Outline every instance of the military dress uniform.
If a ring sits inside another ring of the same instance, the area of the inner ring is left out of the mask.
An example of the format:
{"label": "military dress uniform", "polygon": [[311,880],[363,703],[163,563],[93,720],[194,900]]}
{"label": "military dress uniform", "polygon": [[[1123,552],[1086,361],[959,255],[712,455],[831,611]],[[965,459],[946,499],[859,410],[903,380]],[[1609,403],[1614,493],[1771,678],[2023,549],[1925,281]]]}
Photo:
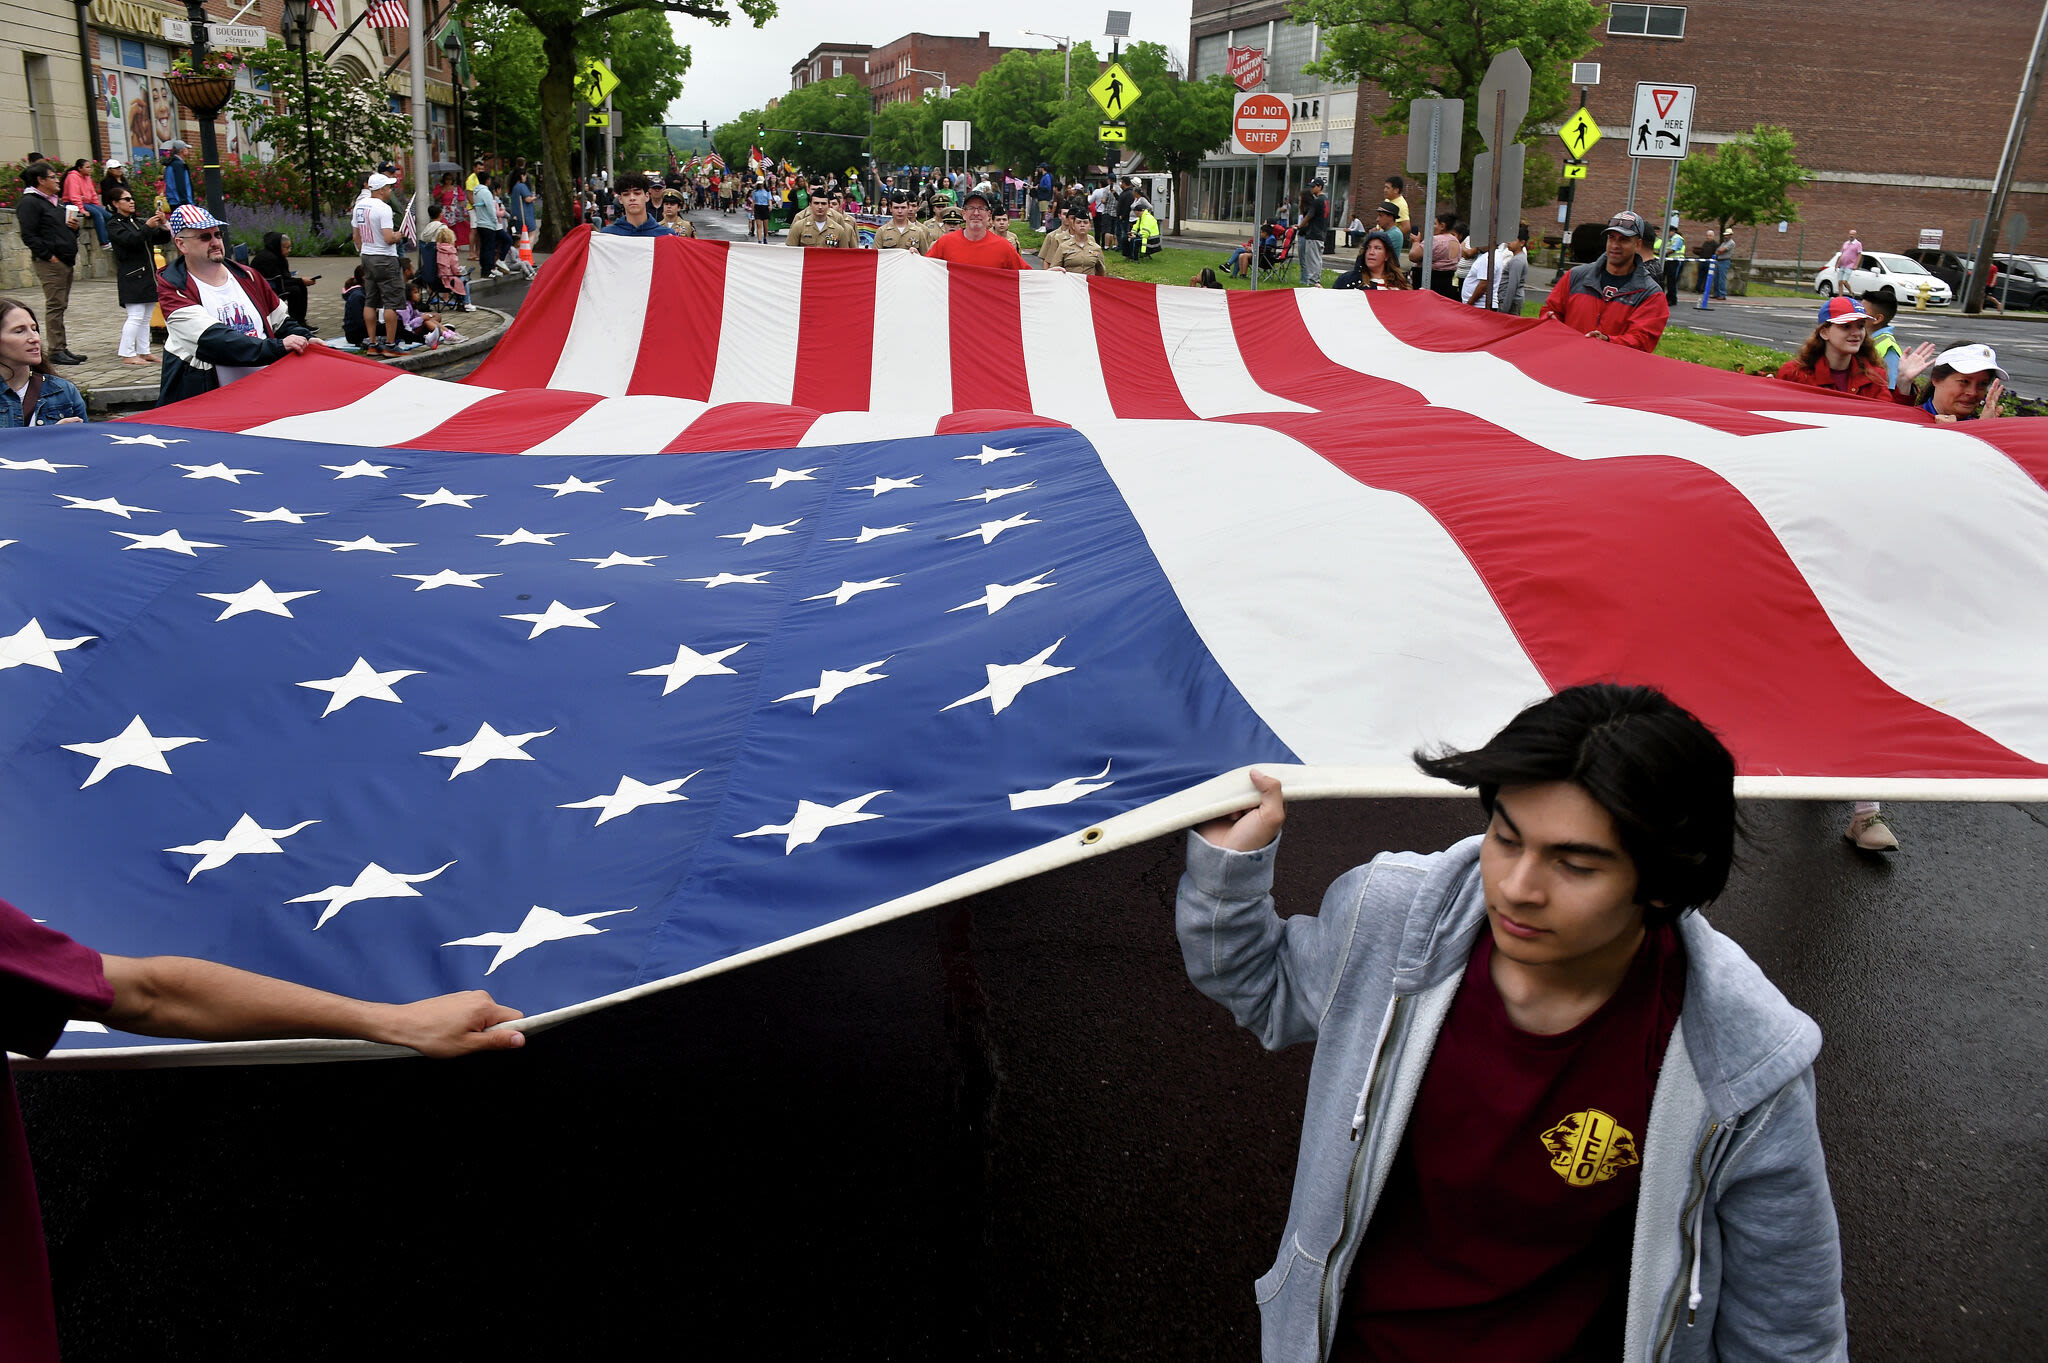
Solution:
{"label": "military dress uniform", "polygon": [[877,227],[874,244],[876,250],[903,249],[922,254],[927,243],[922,225],[914,220],[899,225],[893,219]]}
{"label": "military dress uniform", "polygon": [[928,252],[934,242],[946,234],[964,227],[964,214],[960,208],[951,203],[940,205],[939,212],[922,224],[924,235],[923,249]]}
{"label": "military dress uniform", "polygon": [[1047,268],[1059,268],[1078,273],[1106,274],[1106,266],[1102,246],[1092,238],[1078,239],[1065,230],[1047,233],[1039,251],[1040,258]]}
{"label": "military dress uniform", "polygon": [[851,229],[846,221],[828,214],[822,224],[808,212],[794,221],[786,233],[785,244],[794,247],[822,247],[840,249],[858,249],[858,229]]}

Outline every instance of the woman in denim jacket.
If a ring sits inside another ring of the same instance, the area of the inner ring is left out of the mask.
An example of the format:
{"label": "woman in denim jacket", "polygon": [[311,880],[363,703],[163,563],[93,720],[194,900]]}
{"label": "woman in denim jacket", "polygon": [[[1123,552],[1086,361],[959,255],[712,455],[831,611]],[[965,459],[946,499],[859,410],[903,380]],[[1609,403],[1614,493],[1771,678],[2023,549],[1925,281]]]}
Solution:
{"label": "woman in denim jacket", "polygon": [[[37,318],[31,307],[12,298],[0,298],[0,419],[4,427],[37,426],[86,421],[88,411],[81,393],[71,382],[52,373],[45,355]],[[41,381],[37,401],[28,419],[24,421],[23,406],[28,387],[38,375]]]}

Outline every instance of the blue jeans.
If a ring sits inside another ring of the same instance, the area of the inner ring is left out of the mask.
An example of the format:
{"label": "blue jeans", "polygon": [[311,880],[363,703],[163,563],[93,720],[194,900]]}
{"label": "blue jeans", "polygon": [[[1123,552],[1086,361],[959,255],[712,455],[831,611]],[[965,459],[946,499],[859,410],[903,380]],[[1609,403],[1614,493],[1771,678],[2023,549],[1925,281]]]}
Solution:
{"label": "blue jeans", "polygon": [[108,247],[110,243],[106,225],[107,221],[107,211],[102,205],[92,204],[84,204],[79,207],[92,219],[97,240],[102,247]]}

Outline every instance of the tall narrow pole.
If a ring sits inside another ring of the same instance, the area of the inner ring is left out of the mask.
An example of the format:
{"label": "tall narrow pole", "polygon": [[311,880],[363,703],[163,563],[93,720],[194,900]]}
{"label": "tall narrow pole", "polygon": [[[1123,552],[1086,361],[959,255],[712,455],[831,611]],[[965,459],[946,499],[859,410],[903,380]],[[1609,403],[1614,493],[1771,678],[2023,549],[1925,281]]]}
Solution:
{"label": "tall narrow pole", "polygon": [[2026,133],[2042,70],[2044,47],[2048,47],[2048,4],[2044,4],[1991,194],[1982,239],[1964,289],[1963,312],[1971,314],[1981,313],[1984,292],[2020,150]]}
{"label": "tall narrow pole", "polygon": [[417,232],[423,234],[428,223],[427,209],[431,201],[430,162],[425,54],[426,17],[424,0],[409,0],[408,8],[410,35],[408,55],[412,128],[413,192],[412,208]]}
{"label": "tall narrow pole", "polygon": [[[225,218],[225,206],[214,113],[193,111],[199,127],[203,188],[209,212],[217,218]],[[207,17],[201,0],[186,0],[186,9],[191,30],[190,53],[195,66],[207,51]]]}
{"label": "tall narrow pole", "polygon": [[1426,176],[1425,211],[1424,226],[1419,229],[1424,235],[1424,248],[1421,253],[1420,272],[1420,290],[1427,292],[1432,288],[1434,210],[1438,185],[1440,140],[1442,131],[1443,103],[1442,99],[1432,99],[1429,153]]}
{"label": "tall narrow pole", "polygon": [[1256,160],[1254,202],[1254,216],[1251,254],[1251,267],[1252,289],[1256,291],[1259,287],[1259,276],[1262,265],[1263,227],[1263,175],[1265,160],[1264,154],[1260,154]]}
{"label": "tall narrow pole", "polygon": [[312,235],[317,242],[321,237],[320,192],[319,163],[315,144],[310,83],[311,39],[311,7],[307,4],[299,16],[298,34],[302,61],[302,105],[301,114],[305,128],[309,183],[309,200]]}
{"label": "tall narrow pole", "polygon": [[1630,158],[1631,166],[1629,184],[1625,209],[1629,211],[1634,211],[1640,166],[1640,159],[1632,156]]}
{"label": "tall narrow pole", "polygon": [[1489,239],[1475,244],[1486,253],[1488,272],[1484,306],[1489,312],[1494,309],[1500,271],[1495,242],[1504,239],[1504,224],[1501,218],[1501,175],[1507,152],[1505,141],[1505,121],[1506,89],[1496,91],[1496,111],[1492,141],[1488,144],[1493,150],[1490,166],[1488,194],[1489,218]]}
{"label": "tall narrow pole", "polygon": [[1682,271],[1683,265],[1682,259],[1674,266],[1672,262],[1671,240],[1676,234],[1671,220],[1674,214],[1675,198],[1675,188],[1679,162],[1672,159],[1666,198],[1659,230],[1659,234],[1665,248],[1660,254],[1664,262],[1664,270],[1669,286],[1666,291],[1675,293],[1675,281],[1671,279],[1671,272],[1675,268]]}
{"label": "tall narrow pole", "polygon": [[605,103],[606,122],[604,132],[605,166],[608,183],[616,179],[615,162],[616,138],[616,129],[614,121],[612,97],[607,95]]}

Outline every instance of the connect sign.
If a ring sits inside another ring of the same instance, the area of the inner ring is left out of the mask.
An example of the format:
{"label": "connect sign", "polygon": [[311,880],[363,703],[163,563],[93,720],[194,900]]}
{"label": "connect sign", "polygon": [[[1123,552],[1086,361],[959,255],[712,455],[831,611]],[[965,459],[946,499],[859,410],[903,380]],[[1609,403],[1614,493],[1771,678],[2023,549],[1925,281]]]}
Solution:
{"label": "connect sign", "polygon": [[1236,100],[1232,123],[1233,146],[1240,154],[1265,155],[1279,151],[1288,143],[1291,132],[1291,111],[1285,99],[1272,93],[1239,94]]}

